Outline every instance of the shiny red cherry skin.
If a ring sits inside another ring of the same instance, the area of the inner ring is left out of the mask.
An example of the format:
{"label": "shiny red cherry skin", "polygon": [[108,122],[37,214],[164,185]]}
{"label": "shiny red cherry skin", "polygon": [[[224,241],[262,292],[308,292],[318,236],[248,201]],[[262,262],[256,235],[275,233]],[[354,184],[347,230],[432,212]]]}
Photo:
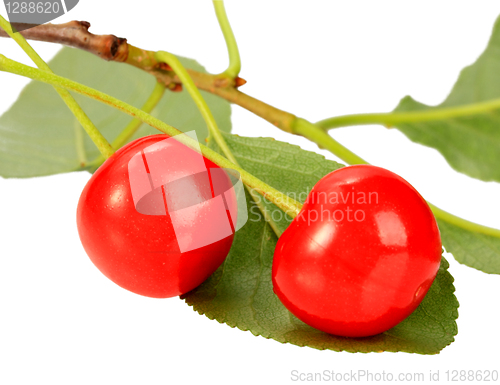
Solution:
{"label": "shiny red cherry skin", "polygon": [[[89,180],[80,197],[77,210],[77,223],[79,235],[84,248],[91,260],[102,273],[118,285],[132,292],[145,296],[159,298],[173,297],[187,292],[198,286],[214,272],[224,260],[228,253],[233,241],[233,234],[206,246],[185,252],[181,252],[176,236],[170,214],[162,215],[146,215],[139,212],[134,204],[129,177],[129,163],[132,157],[152,145],[169,138],[165,135],[154,135],[135,140],[120,149],[102,164]],[[202,219],[211,215],[214,206],[208,200],[199,211],[184,220],[192,229],[193,236],[205,230],[199,226],[205,226]],[[202,187],[196,177],[183,179],[183,186],[177,186],[177,191],[170,191],[174,195],[173,202],[177,197],[182,202],[184,188],[194,192],[199,196],[207,195],[206,186]],[[207,169],[219,167],[208,159],[202,158]],[[183,162],[185,168],[177,171],[190,176],[189,162]],[[191,150],[193,158],[201,155]],[[180,146],[185,146],[178,142],[173,141]]]}
{"label": "shiny red cherry skin", "polygon": [[436,221],[428,205],[418,192],[404,179],[392,172],[382,168],[368,165],[357,165],[339,169],[323,177],[312,189],[301,211],[279,239],[275,250],[272,271],[273,290],[287,309],[303,322],[326,333],[349,337],[363,337],[379,334],[395,326],[409,316],[421,302],[436,276],[440,263],[442,251],[440,235]]}

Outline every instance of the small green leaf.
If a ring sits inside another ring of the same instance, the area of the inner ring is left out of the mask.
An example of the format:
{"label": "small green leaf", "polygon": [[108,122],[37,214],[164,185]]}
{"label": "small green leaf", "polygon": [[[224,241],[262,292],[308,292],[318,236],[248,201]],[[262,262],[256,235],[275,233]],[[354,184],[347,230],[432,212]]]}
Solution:
{"label": "small green leaf", "polygon": [[[466,116],[440,119],[415,123],[395,123],[394,126],[404,133],[408,138],[415,142],[437,149],[454,169],[469,176],[486,181],[500,181],[500,167],[498,167],[500,150],[500,111],[497,105],[496,109],[481,113],[472,113]],[[434,108],[416,101],[409,97],[404,97],[396,108],[394,112],[425,111],[438,111],[444,108],[456,107],[500,98],[500,17],[496,22],[488,46],[475,63],[463,69],[450,94],[444,102]]]}
{"label": "small green leaf", "polygon": [[[398,351],[426,354],[435,354],[453,341],[457,331],[456,323],[458,303],[454,295],[453,279],[447,270],[449,264],[443,259],[436,279],[420,307],[407,319],[387,332],[373,337],[361,338],[349,338],[333,336],[313,329],[296,318],[283,306],[273,291],[271,277],[272,261],[277,237],[260,215],[250,215],[247,224],[236,233],[232,248],[223,265],[203,284],[183,297],[196,311],[220,322],[279,342],[330,350],[355,352]],[[246,138],[225,134],[228,145],[242,167],[275,187],[297,197],[304,196],[321,177],[342,166],[317,154],[304,151],[297,147],[270,139],[258,138]],[[249,195],[246,200],[250,203]]]}
{"label": "small green leaf", "polygon": [[500,238],[467,230],[450,223],[442,219],[438,219],[439,228],[441,233],[442,242],[447,252],[451,253],[457,261],[468,266],[490,274],[500,274]]}
{"label": "small green leaf", "polygon": [[[82,170],[82,164],[92,160],[100,153],[58,95],[51,86],[37,82],[31,82],[22,92],[17,101],[0,119],[0,177],[30,177]],[[131,66],[113,62],[106,62],[95,56],[80,50],[64,47],[49,64],[55,73],[107,93],[137,107],[141,107],[152,91],[156,80],[150,75]],[[167,91],[158,106],[153,110],[152,115],[181,130],[186,131],[196,130],[199,140],[206,138],[208,133],[205,122],[187,92],[173,92]],[[111,142],[132,118],[125,114],[110,107],[80,95],[73,95],[78,102],[104,136]],[[229,103],[210,94],[203,94],[221,130],[230,132],[231,127],[230,116],[231,112]],[[160,132],[144,124],[132,139]],[[195,60],[179,58],[185,67],[206,72]]]}

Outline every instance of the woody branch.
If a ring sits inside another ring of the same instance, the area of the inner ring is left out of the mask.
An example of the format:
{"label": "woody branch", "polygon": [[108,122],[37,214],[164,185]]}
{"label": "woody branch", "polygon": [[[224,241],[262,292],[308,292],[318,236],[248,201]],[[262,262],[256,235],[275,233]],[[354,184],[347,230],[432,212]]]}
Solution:
{"label": "woody branch", "polygon": [[[167,64],[155,60],[155,52],[142,49],[129,44],[125,38],[120,38],[113,35],[96,35],[89,32],[90,23],[83,21],[73,21],[63,24],[45,24],[25,29],[21,33],[27,39],[61,44],[89,52],[105,60],[126,63],[149,73],[171,90],[175,91],[181,89],[181,82]],[[246,82],[239,77],[232,79],[225,76],[208,74],[191,70],[187,70],[198,88],[221,97],[250,111],[285,131],[292,133],[297,119],[294,115],[271,106],[244,93],[240,92],[237,88]],[[0,28],[0,37],[8,37],[7,33]],[[14,22],[13,27],[20,26]]]}

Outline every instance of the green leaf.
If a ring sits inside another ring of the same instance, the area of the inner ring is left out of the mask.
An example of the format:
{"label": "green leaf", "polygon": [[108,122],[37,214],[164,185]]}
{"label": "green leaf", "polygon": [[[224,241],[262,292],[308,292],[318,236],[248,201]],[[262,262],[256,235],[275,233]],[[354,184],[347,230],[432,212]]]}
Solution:
{"label": "green leaf", "polygon": [[447,252],[451,253],[457,261],[468,266],[490,274],[500,274],[500,238],[489,235],[477,233],[457,226],[442,219],[438,219],[439,228],[441,233],[442,242]]}
{"label": "green leaf", "polygon": [[[81,170],[83,163],[93,160],[100,153],[58,95],[51,86],[37,82],[31,82],[22,92],[17,101],[0,119],[0,177],[32,177]],[[106,61],[83,51],[64,47],[49,64],[55,73],[99,90],[140,108],[153,90],[156,79],[150,75],[129,65]],[[196,130],[200,141],[207,137],[208,132],[204,120],[187,92],[173,92],[167,91],[162,100],[151,114],[182,131]],[[97,127],[110,142],[115,138],[131,119],[128,115],[81,95],[73,95]],[[202,92],[221,130],[230,132],[231,127],[230,116],[231,112],[229,103],[215,96]],[[185,67],[205,72],[204,68],[192,59],[179,58]],[[160,132],[150,127],[143,125],[132,139]]]}
{"label": "green leaf", "polygon": [[[410,139],[415,142],[437,149],[454,169],[469,176],[486,181],[500,181],[500,170],[498,166],[500,150],[500,116],[499,103],[496,108],[482,113],[475,113],[460,117],[448,118],[443,118],[415,123],[395,123],[394,125]],[[475,63],[463,69],[449,96],[443,103],[435,107],[431,107],[416,101],[408,96],[402,99],[394,112],[423,111],[438,111],[444,108],[457,107],[500,98],[500,17],[496,22],[488,46]]]}
{"label": "green leaf", "polygon": [[[260,216],[250,214],[247,224],[237,233],[231,250],[223,265],[203,284],[183,297],[196,311],[222,323],[285,343],[322,349],[353,352],[398,351],[426,354],[435,354],[453,341],[457,331],[456,323],[458,303],[454,295],[453,279],[447,270],[448,264],[443,257],[438,275],[429,292],[420,306],[410,317],[389,331],[373,337],[363,338],[346,338],[326,334],[310,327],[292,315],[281,303],[273,292],[271,279],[272,259],[277,240],[276,235]],[[342,166],[317,154],[304,151],[297,147],[270,139],[256,138],[245,138],[224,134],[230,148],[242,167],[277,188],[299,197],[301,192],[308,192],[322,176]]]}
{"label": "green leaf", "polygon": [[[224,138],[240,164],[245,170],[263,180],[273,187],[298,201],[303,203],[313,186],[325,175],[343,166],[336,162],[327,160],[322,156],[316,153],[301,150],[300,147],[277,141],[272,138],[249,138],[223,133]],[[287,228],[292,219],[271,202],[262,197],[262,202],[281,231]],[[258,207],[253,200],[249,204],[249,221],[256,220],[262,217]],[[216,143],[210,138],[209,147],[220,152]]]}

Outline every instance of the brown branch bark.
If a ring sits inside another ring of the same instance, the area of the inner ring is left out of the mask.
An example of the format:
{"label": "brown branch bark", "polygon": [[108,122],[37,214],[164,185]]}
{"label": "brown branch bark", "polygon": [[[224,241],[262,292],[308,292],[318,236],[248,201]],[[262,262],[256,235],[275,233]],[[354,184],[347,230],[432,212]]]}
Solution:
{"label": "brown branch bark", "polygon": [[[56,43],[84,50],[98,56],[104,60],[122,62],[136,67],[149,73],[172,90],[179,90],[180,82],[167,64],[158,62],[155,58],[155,52],[141,49],[129,44],[126,39],[117,37],[113,35],[95,35],[89,32],[90,23],[83,21],[73,21],[63,24],[46,24],[26,29],[20,32],[26,39]],[[230,102],[238,105],[252,112],[283,130],[289,132],[293,132],[297,116],[271,106],[240,91],[236,88],[246,82],[242,78],[231,79],[224,77],[188,70],[198,88],[216,95]],[[0,37],[8,37],[7,33],[0,28]]]}
{"label": "brown branch bark", "polygon": [[[117,37],[113,35],[95,35],[89,32],[90,23],[83,21],[73,21],[63,24],[45,24],[23,30],[21,33],[26,39],[42,41],[61,44],[84,50],[100,57],[105,60],[123,62],[127,59],[128,52],[126,39]],[[8,34],[0,27],[0,37],[8,37]],[[21,29],[24,24],[18,23],[13,23],[13,27]]]}

